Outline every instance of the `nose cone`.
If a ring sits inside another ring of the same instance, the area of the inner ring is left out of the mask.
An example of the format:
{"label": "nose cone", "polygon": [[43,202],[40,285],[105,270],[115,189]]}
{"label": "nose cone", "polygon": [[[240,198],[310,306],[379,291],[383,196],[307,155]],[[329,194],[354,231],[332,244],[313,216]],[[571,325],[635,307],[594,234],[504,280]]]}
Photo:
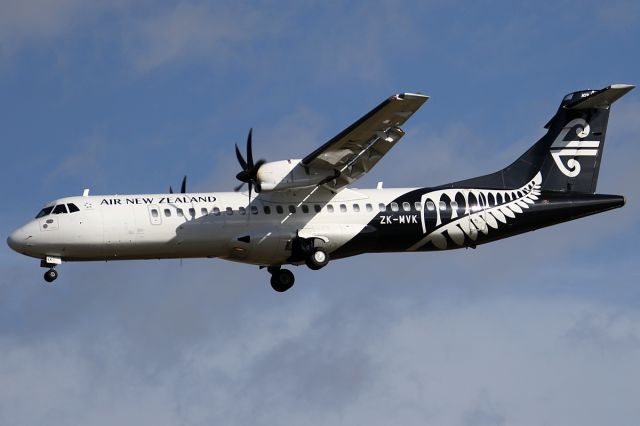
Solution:
{"label": "nose cone", "polygon": [[13,232],[7,239],[7,245],[15,251],[21,253],[23,252],[26,246],[27,242],[32,236],[25,232],[24,227],[22,227]]}

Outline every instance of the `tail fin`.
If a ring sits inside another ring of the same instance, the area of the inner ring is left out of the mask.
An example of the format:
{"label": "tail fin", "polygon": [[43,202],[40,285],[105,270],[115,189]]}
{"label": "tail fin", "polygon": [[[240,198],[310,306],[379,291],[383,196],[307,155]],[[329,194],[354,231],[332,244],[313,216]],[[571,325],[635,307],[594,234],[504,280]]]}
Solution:
{"label": "tail fin", "polygon": [[631,85],[615,84],[600,90],[585,90],[572,93],[564,97],[555,115],[546,125],[548,132],[516,161],[504,169],[495,173],[451,184],[452,187],[469,186],[485,188],[513,188],[521,186],[539,172],[542,176],[542,189],[567,192],[595,193],[611,104],[635,87]]}

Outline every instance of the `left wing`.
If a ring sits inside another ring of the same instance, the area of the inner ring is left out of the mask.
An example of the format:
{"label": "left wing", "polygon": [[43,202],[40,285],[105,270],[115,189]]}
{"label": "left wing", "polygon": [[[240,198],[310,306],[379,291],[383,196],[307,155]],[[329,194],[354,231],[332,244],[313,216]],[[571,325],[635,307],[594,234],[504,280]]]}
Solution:
{"label": "left wing", "polygon": [[420,94],[404,93],[390,97],[350,126],[319,148],[304,158],[301,162],[301,166],[315,169],[332,171],[333,175],[323,183],[335,189],[348,185],[368,172],[399,140],[405,133],[400,127],[429,97]]}

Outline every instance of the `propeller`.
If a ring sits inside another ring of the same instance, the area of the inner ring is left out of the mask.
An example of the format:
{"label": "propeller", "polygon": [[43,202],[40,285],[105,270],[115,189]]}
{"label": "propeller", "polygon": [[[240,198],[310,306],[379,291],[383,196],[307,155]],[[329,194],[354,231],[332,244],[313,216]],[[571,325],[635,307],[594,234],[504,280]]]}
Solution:
{"label": "propeller", "polygon": [[[187,176],[185,175],[182,180],[180,189],[180,193],[186,193],[186,184]],[[169,191],[169,193],[173,194],[174,192],[172,186],[170,186]]]}
{"label": "propeller", "polygon": [[235,153],[242,170],[235,176],[242,183],[233,189],[237,192],[243,187],[245,183],[248,184],[249,192],[249,198],[251,197],[251,193],[254,188],[257,193],[261,192],[261,188],[257,178],[257,172],[262,165],[266,163],[266,160],[261,159],[254,163],[252,148],[252,129],[250,129],[247,139],[247,145],[246,162],[240,151],[237,144],[235,146]]}

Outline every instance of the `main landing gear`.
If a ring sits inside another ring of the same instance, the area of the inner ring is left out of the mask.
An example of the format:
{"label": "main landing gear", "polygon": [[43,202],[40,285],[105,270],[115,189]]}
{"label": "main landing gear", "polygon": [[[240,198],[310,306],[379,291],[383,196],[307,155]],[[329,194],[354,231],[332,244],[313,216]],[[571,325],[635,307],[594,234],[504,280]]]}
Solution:
{"label": "main landing gear", "polygon": [[305,262],[308,267],[313,270],[318,270],[322,268],[328,264],[329,260],[329,256],[324,249],[319,247],[315,247],[308,253]]}
{"label": "main landing gear", "polygon": [[273,289],[278,292],[284,292],[291,288],[295,282],[295,278],[293,273],[287,269],[283,269],[279,266],[271,266],[267,268],[271,274],[271,278],[270,282]]}
{"label": "main landing gear", "polygon": [[[267,267],[268,272],[271,274],[271,278],[270,282],[273,289],[278,292],[284,292],[291,288],[296,280],[293,273],[286,269],[282,269],[280,265],[275,265]],[[307,253],[304,259],[305,263],[310,269],[315,270],[321,269],[329,263],[329,255],[323,248],[317,247],[312,247]]]}

